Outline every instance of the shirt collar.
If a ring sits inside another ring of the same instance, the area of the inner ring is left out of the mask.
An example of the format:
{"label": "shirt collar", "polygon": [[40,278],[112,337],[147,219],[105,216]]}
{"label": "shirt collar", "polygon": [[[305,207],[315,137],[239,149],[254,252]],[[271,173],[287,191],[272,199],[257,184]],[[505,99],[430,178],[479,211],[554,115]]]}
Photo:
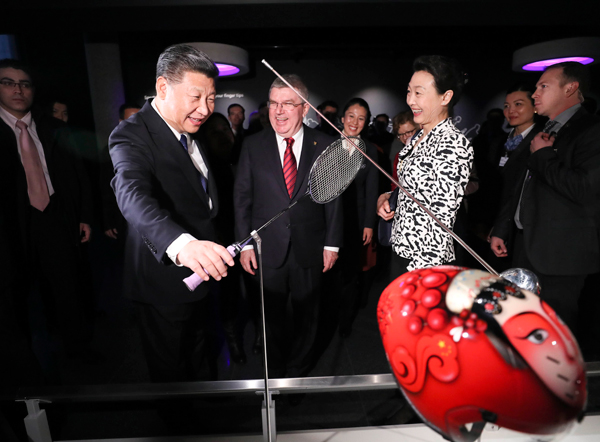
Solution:
{"label": "shirt collar", "polygon": [[169,124],[161,114],[157,107],[155,103],[156,101],[154,98],[151,103],[151,105],[153,108],[161,118],[167,125],[172,132],[176,139],[180,142],[181,135],[185,135],[187,139],[188,145],[189,147],[190,145],[190,137],[188,133],[181,133],[176,130],[170,125]]}
{"label": "shirt collar", "polygon": [[[521,135],[523,139],[527,137],[527,136],[531,131],[535,125],[535,123],[533,123],[533,124],[523,131],[520,135]],[[511,138],[516,135],[514,135],[515,129],[513,128],[509,134],[509,138]]]}
{"label": "shirt collar", "polygon": [[[292,138],[296,141],[298,140],[300,136],[303,136],[304,125],[302,125],[297,133],[292,136],[291,138]],[[278,145],[282,144],[283,143],[285,138],[289,138],[288,137],[284,137],[275,132],[275,133],[277,140]]]}
{"label": "shirt collar", "polygon": [[578,103],[559,114],[553,121],[554,121],[560,124],[559,128],[558,129],[562,128],[569,120],[581,107],[581,103]]}
{"label": "shirt collar", "polygon": [[[0,116],[4,121],[8,125],[13,129],[16,127],[16,123],[19,119],[10,113],[0,106]],[[31,112],[28,112],[21,120],[22,121],[27,124],[28,128],[32,126],[32,117]]]}

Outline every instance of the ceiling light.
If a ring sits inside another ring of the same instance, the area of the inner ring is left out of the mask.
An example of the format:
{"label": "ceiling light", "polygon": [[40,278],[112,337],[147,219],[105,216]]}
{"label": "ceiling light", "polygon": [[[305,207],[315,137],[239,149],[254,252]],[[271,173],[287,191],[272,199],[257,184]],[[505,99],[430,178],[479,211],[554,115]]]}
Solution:
{"label": "ceiling light", "polygon": [[596,63],[600,58],[600,38],[594,37],[578,37],[544,42],[528,46],[515,51],[513,55],[513,62],[512,66],[514,71],[542,71],[548,66],[558,63],[568,61],[575,61],[584,64],[589,64]]}
{"label": "ceiling light", "polygon": [[249,72],[248,53],[246,50],[235,46],[218,43],[192,42],[187,44],[196,48],[207,54],[210,59],[217,65],[220,77],[229,76],[239,76]]}

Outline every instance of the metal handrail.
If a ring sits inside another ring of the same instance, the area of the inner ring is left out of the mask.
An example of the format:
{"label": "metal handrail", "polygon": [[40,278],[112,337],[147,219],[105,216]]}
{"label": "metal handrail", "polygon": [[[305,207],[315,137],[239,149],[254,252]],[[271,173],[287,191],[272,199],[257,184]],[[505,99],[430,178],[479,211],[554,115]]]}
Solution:
{"label": "metal handrail", "polygon": [[[264,380],[260,379],[250,380],[230,380],[206,382],[188,382],[153,384],[125,384],[103,385],[27,387],[18,389],[16,401],[38,400],[45,402],[83,402],[128,401],[162,399],[167,399],[205,395],[237,394],[242,393],[255,394],[265,392]],[[296,393],[311,393],[380,390],[392,389],[397,388],[397,384],[392,374],[377,374],[371,375],[328,376],[320,377],[296,378],[269,379],[269,389],[283,394]],[[585,365],[587,377],[595,377],[600,376],[600,362],[590,362]]]}
{"label": "metal handrail", "polygon": [[[18,390],[16,401],[38,400],[46,402],[59,402],[63,403],[74,402],[131,401],[143,400],[166,399],[204,395],[213,395],[246,393],[251,394],[264,393],[264,379],[244,380],[204,381],[192,382],[98,385],[31,387],[25,387]],[[306,393],[344,391],[392,389],[398,387],[392,374],[379,374],[375,375],[360,375],[269,379],[269,389],[277,391],[284,394],[301,392]]]}

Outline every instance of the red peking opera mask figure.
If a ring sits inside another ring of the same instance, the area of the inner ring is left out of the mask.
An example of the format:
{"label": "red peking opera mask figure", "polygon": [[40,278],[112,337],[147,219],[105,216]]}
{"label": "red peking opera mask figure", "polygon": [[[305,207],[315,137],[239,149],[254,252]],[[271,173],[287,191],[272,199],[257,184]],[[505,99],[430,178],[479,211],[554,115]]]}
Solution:
{"label": "red peking opera mask figure", "polygon": [[[393,281],[382,294],[378,306],[378,320],[383,343],[391,367],[404,395],[426,424],[446,438],[456,442],[471,442],[478,438],[486,422],[528,434],[550,436],[567,432],[582,418],[587,396],[584,363],[575,339],[553,310],[537,296],[501,278],[482,271],[449,266],[410,271]],[[470,432],[464,426],[473,423]]]}

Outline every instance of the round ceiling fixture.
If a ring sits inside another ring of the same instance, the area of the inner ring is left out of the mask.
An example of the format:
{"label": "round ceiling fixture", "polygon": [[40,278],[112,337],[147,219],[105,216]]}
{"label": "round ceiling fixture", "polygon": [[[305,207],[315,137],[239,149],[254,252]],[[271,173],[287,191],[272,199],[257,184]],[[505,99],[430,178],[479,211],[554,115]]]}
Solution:
{"label": "round ceiling fixture", "polygon": [[528,71],[543,71],[549,66],[558,63],[568,61],[573,61],[585,64],[597,63],[600,58],[600,38],[594,37],[578,37],[544,42],[528,46],[515,51],[513,55],[513,70],[518,72],[523,70]]}
{"label": "round ceiling fixture", "polygon": [[219,43],[193,42],[187,44],[207,54],[216,65],[219,70],[219,77],[244,75],[249,71],[248,52],[245,50],[236,46],[228,45]]}

